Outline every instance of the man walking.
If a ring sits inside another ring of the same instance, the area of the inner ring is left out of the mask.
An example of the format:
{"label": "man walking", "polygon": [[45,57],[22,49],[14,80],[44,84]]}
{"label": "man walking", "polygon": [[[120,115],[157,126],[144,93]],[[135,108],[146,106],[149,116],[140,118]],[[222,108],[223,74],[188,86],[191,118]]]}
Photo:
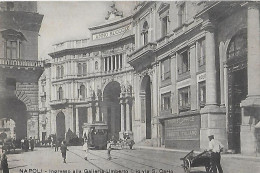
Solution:
{"label": "man walking", "polygon": [[85,151],[85,155],[84,159],[87,160],[88,146],[88,141],[89,140],[85,139],[85,142],[83,146],[83,150]]}
{"label": "man walking", "polygon": [[214,135],[209,135],[211,136],[208,136],[210,142],[209,143],[209,150],[211,153],[211,159],[212,169],[213,173],[217,173],[217,168],[219,173],[223,173],[223,171],[220,163],[221,155],[220,157],[220,152],[223,151],[223,146],[220,141],[219,141],[215,139],[214,140]]}
{"label": "man walking", "polygon": [[65,141],[63,141],[61,146],[60,149],[62,154],[63,162],[66,163],[66,152],[68,151],[67,146]]}

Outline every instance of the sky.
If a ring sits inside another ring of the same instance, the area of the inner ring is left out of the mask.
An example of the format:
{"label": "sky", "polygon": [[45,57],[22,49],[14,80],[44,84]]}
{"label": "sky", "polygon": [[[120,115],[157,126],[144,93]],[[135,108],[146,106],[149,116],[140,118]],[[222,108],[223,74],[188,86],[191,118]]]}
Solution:
{"label": "sky", "polygon": [[[82,39],[90,37],[90,33],[88,29],[90,27],[104,23],[107,13],[110,9],[110,5],[112,4],[112,1],[59,1],[38,1],[38,13],[44,15],[41,27],[39,34],[39,60],[42,60],[48,57],[48,55],[53,49],[52,45],[61,42],[69,40],[78,39]],[[135,3],[136,2],[130,1],[116,1],[116,7],[119,11],[123,11],[125,17],[132,13]]]}

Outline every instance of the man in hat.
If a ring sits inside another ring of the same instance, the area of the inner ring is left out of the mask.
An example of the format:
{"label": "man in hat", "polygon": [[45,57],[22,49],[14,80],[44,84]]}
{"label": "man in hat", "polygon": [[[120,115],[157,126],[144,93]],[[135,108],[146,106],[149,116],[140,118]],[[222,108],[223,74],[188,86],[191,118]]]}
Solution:
{"label": "man in hat", "polygon": [[209,150],[211,153],[211,159],[212,169],[213,173],[217,173],[217,168],[219,173],[223,173],[223,171],[220,163],[221,155],[220,157],[220,152],[223,151],[223,146],[220,141],[219,141],[215,139],[214,140],[214,135],[210,135],[209,137],[208,135],[209,141]]}

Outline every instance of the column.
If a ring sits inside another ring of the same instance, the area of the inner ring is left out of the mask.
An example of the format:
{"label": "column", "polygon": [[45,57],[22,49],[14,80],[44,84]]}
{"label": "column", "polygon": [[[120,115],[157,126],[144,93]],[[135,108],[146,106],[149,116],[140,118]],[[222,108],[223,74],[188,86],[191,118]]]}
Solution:
{"label": "column", "polygon": [[121,54],[118,55],[119,60],[118,67],[119,65],[119,69],[121,69]]}
{"label": "column", "polygon": [[125,107],[124,109],[124,104],[122,100],[120,101],[121,111],[121,132],[124,132],[125,130],[125,116],[124,112],[126,111],[124,111]]}
{"label": "column", "polygon": [[110,70],[111,72],[113,68],[112,65],[112,56],[109,57],[110,63]]}
{"label": "column", "polygon": [[255,4],[250,4],[248,8],[248,35],[248,85],[248,97],[252,97],[259,96],[260,98],[260,79],[259,81],[260,73],[260,38],[259,17],[259,7]]}
{"label": "column", "polygon": [[129,132],[131,131],[130,126],[131,124],[130,119],[131,121],[130,114],[130,103],[131,105],[129,98],[127,98],[126,101],[126,131]]}
{"label": "column", "polygon": [[17,42],[17,59],[20,59],[20,43],[18,39]]}
{"label": "column", "polygon": [[214,27],[212,23],[208,20],[205,24],[206,35],[205,42],[206,40],[205,46],[206,44],[206,105],[217,105],[217,96],[216,71],[216,63],[215,58],[216,60],[215,53],[215,42]]}
{"label": "column", "polygon": [[247,20],[248,24],[247,30],[248,50],[248,58],[247,56],[248,64],[247,68],[248,72],[248,95],[246,99],[241,102],[242,121],[240,133],[241,149],[241,153],[244,155],[257,155],[257,140],[256,136],[257,134],[255,126],[260,109],[259,107],[260,105],[260,79],[259,81],[260,73],[260,52],[259,48],[260,44],[260,40],[259,35],[260,37],[259,14],[259,7],[257,3],[253,2],[248,2],[248,16]]}
{"label": "column", "polygon": [[216,139],[218,139],[227,149],[227,145],[226,120],[226,108],[217,106],[217,88],[216,65],[216,53],[215,51],[216,47],[215,40],[214,27],[213,22],[209,20],[209,16],[204,16],[207,17],[203,23],[203,28],[206,32],[205,44],[206,48],[206,102],[206,106],[200,110],[201,116],[200,141],[200,149],[208,149],[208,135],[214,135]]}
{"label": "column", "polygon": [[96,121],[99,122],[100,120],[100,116],[99,105],[100,104],[96,103]]}
{"label": "column", "polygon": [[104,70],[104,72],[107,71],[107,67],[106,64],[107,66],[106,58],[107,57],[103,58]]}
{"label": "column", "polygon": [[117,61],[118,55],[115,55],[115,70],[118,70],[118,66]]}
{"label": "column", "polygon": [[79,136],[79,121],[78,108],[76,108],[76,135]]}
{"label": "column", "polygon": [[93,119],[92,110],[91,104],[87,109],[88,114],[87,112],[88,118],[88,123],[91,124],[93,123]]}

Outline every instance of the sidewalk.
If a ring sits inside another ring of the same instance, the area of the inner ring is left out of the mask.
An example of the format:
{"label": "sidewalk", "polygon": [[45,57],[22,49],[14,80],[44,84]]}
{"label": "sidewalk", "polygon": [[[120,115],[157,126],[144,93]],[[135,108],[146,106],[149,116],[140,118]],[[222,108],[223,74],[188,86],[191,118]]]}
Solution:
{"label": "sidewalk", "polygon": [[[228,158],[243,159],[249,160],[260,161],[260,154],[257,156],[247,156],[240,154],[228,154],[224,153],[220,155],[222,156],[220,157],[224,158]],[[134,146],[134,149],[140,149],[155,150],[164,151],[177,152],[188,153],[192,150],[183,150],[177,149],[165,148],[157,147],[141,146]],[[200,151],[194,151],[194,153],[198,154],[202,152]]]}

